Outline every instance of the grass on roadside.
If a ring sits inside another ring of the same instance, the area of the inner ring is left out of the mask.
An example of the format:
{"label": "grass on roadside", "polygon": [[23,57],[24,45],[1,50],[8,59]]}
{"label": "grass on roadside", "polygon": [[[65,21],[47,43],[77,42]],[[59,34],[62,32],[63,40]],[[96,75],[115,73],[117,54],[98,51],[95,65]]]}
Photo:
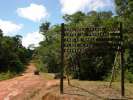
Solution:
{"label": "grass on roadside", "polygon": [[54,78],[54,74],[50,73],[41,73],[41,76],[46,79],[49,80],[55,79]]}
{"label": "grass on roadside", "polygon": [[0,73],[0,81],[5,80],[12,78],[16,76],[16,74],[9,71],[8,72],[4,72]]}

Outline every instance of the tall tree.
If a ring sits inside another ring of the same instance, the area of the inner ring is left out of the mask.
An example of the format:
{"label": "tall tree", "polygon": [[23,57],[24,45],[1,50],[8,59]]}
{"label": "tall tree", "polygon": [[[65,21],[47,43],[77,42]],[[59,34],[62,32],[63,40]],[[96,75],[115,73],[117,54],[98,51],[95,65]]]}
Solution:
{"label": "tall tree", "polygon": [[125,56],[126,60],[125,58],[126,62],[126,68],[133,73],[133,67],[132,69],[133,63],[133,47],[132,49],[133,45],[133,0],[115,0],[116,6],[116,10],[119,18],[123,23],[123,28],[124,38],[126,39],[124,39],[126,46],[125,44],[126,50],[125,54],[126,58]]}

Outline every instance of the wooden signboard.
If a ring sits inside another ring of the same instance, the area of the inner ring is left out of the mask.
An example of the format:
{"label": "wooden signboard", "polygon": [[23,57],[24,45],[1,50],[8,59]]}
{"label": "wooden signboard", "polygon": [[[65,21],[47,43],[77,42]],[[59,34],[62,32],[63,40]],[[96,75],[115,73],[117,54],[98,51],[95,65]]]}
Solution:
{"label": "wooden signboard", "polygon": [[63,82],[64,64],[64,52],[71,53],[78,53],[82,52],[86,50],[92,50],[96,49],[100,50],[97,48],[101,47],[100,51],[109,50],[109,51],[111,50],[120,52],[121,56],[121,95],[124,96],[124,61],[123,54],[124,50],[123,45],[122,25],[122,23],[120,23],[118,27],[84,27],[76,28],[78,27],[73,28],[65,26],[64,22],[62,25],[61,23],[61,72],[60,89],[61,93],[63,93]]}

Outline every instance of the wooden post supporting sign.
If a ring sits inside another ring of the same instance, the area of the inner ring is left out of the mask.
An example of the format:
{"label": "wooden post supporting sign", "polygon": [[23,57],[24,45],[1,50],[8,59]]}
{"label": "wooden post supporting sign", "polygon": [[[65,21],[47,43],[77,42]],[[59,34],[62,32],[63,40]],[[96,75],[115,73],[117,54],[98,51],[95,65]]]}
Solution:
{"label": "wooden post supporting sign", "polygon": [[61,72],[60,75],[61,73],[60,78],[60,93],[63,94],[63,85],[64,71],[64,23],[62,23],[61,26],[61,69],[60,67]]}
{"label": "wooden post supporting sign", "polygon": [[121,65],[120,63],[121,67],[121,96],[124,96],[125,94],[124,80],[124,69],[125,71],[124,64],[124,52],[123,39],[122,27],[122,23],[120,23],[120,31],[121,45],[121,51],[120,49],[121,55]]}

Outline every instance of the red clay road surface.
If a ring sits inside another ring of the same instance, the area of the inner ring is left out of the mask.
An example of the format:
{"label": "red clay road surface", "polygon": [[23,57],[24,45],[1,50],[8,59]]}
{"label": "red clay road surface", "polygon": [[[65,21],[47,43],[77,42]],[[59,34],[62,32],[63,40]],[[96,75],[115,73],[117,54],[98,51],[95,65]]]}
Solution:
{"label": "red clay road surface", "polygon": [[31,98],[36,95],[36,93],[40,91],[43,88],[41,87],[45,88],[45,89],[55,85],[59,83],[58,82],[57,80],[52,80],[48,81],[40,76],[38,75],[34,75],[33,72],[35,70],[35,66],[32,64],[31,63],[28,67],[27,71],[21,76],[15,77],[15,78],[3,81],[0,82],[0,100],[32,100],[29,98]]}

